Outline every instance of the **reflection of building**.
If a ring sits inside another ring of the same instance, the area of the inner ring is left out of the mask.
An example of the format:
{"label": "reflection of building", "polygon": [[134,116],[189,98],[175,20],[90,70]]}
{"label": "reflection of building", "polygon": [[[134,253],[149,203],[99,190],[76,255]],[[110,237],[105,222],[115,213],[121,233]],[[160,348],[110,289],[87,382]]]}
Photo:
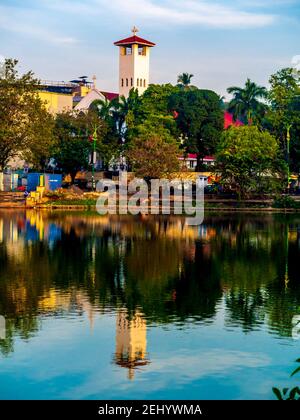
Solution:
{"label": "reflection of building", "polygon": [[116,330],[116,346],[115,361],[117,365],[128,368],[128,375],[129,379],[133,379],[135,370],[137,367],[147,365],[149,362],[146,357],[147,356],[146,349],[147,344],[146,335],[146,321],[141,313],[137,312],[130,320],[126,310],[122,310],[117,313]]}

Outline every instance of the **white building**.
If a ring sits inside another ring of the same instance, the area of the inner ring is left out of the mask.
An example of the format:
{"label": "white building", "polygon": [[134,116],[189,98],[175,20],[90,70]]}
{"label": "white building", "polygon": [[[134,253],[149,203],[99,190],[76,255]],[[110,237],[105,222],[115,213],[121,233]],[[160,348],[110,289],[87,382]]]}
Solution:
{"label": "white building", "polygon": [[[197,166],[197,154],[192,154],[190,153],[186,156],[182,156],[179,158],[180,162],[187,167],[187,169],[191,170],[195,170]],[[205,156],[203,159],[203,164],[207,166],[208,167],[213,167],[215,164],[215,157],[213,156]]]}
{"label": "white building", "polygon": [[133,36],[120,40],[113,44],[119,47],[119,94],[128,97],[131,89],[134,88],[138,89],[139,94],[141,94],[148,88],[149,80],[150,48],[155,47],[154,43],[141,38],[136,35],[138,31],[136,27],[132,28]]}

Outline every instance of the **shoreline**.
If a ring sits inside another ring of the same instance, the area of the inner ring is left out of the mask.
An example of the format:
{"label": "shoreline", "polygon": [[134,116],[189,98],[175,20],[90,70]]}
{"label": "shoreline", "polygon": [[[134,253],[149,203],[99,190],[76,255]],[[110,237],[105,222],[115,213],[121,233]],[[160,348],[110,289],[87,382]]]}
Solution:
{"label": "shoreline", "polygon": [[[0,203],[0,210],[26,210],[49,211],[92,211],[96,212],[96,205],[76,204],[57,204],[49,205],[41,204],[34,206],[30,206],[22,205],[14,203]],[[260,207],[225,207],[205,207],[204,210],[206,212],[239,213],[282,213],[295,214],[300,213],[300,209],[286,208]],[[168,214],[163,214],[160,209],[159,214],[151,214],[151,212],[144,215],[155,216],[168,216]],[[177,216],[171,210],[170,216]],[[180,216],[186,216],[183,212]],[[129,212],[128,215],[132,215]]]}

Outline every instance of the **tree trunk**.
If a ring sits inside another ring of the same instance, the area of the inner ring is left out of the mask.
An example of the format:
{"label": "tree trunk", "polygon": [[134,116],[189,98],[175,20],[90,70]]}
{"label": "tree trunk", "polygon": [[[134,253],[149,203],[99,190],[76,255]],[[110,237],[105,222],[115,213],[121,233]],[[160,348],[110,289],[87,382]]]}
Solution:
{"label": "tree trunk", "polygon": [[71,179],[71,185],[74,185],[75,180],[77,172],[76,170],[76,172],[72,172],[70,173]]}

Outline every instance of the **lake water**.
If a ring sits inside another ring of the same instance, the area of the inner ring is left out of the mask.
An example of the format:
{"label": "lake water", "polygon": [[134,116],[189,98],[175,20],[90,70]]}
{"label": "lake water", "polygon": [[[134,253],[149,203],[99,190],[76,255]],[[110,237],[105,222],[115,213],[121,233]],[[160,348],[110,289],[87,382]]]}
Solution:
{"label": "lake water", "polygon": [[6,331],[0,331],[0,399],[269,399],[273,398],[272,387],[296,386],[297,379],[288,378],[300,353],[300,327],[296,325],[300,318],[300,215],[260,214],[231,214],[207,215],[203,225],[198,227],[185,227],[184,218],[174,217],[169,218],[101,216],[91,213],[70,212],[62,213],[2,211],[0,215],[0,314],[6,318]]}

